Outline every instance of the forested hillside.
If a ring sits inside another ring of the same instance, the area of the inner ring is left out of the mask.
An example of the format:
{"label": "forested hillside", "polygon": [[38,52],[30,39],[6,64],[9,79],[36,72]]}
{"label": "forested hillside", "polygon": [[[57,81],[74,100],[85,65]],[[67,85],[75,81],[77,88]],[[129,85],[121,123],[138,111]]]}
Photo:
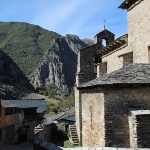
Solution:
{"label": "forested hillside", "polygon": [[23,72],[26,76],[27,75],[34,71],[37,67],[40,61],[45,53],[49,48],[49,46],[51,42],[54,38],[60,37],[60,35],[54,32],[50,31],[44,29],[39,26],[26,23],[12,22],[0,22],[0,49],[10,56],[20,68]]}

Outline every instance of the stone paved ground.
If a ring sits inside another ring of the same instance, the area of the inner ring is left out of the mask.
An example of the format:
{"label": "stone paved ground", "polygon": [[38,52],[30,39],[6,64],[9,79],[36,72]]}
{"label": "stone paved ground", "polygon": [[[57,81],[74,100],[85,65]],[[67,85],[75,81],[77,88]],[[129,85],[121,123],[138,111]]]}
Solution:
{"label": "stone paved ground", "polygon": [[5,145],[0,143],[0,150],[33,150],[33,144],[31,143],[24,143],[17,145]]}

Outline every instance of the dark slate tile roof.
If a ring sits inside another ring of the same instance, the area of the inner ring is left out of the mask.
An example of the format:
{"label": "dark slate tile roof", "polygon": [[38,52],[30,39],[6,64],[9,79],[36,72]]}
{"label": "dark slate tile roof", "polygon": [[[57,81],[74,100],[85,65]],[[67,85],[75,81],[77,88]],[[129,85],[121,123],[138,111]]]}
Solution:
{"label": "dark slate tile roof", "polygon": [[75,116],[75,111],[74,107],[72,108],[69,109],[69,108],[64,111],[60,113],[55,116],[50,116],[46,114],[45,116],[44,114],[44,119],[45,117],[44,122],[45,125],[49,125],[50,124],[55,122],[53,121],[57,121],[62,119],[67,118],[74,116]]}
{"label": "dark slate tile roof", "polygon": [[105,85],[122,84],[146,84],[150,83],[150,64],[130,64],[130,65],[123,67],[122,68],[111,73],[100,77],[96,79],[90,81],[86,83],[82,84],[77,87],[78,88],[97,86]]}
{"label": "dark slate tile roof", "polygon": [[58,120],[63,120],[75,122],[76,120],[76,118],[74,114],[73,116],[69,116]]}
{"label": "dark slate tile roof", "polygon": [[45,117],[44,122],[45,125],[53,124],[52,123],[60,118],[65,115],[65,112],[62,112],[58,114],[55,116],[51,116],[47,115],[43,116]]}
{"label": "dark slate tile roof", "polygon": [[37,113],[42,113],[46,108],[46,104],[45,100],[1,100],[1,103],[2,107],[6,108],[10,107],[25,108],[37,108]]}

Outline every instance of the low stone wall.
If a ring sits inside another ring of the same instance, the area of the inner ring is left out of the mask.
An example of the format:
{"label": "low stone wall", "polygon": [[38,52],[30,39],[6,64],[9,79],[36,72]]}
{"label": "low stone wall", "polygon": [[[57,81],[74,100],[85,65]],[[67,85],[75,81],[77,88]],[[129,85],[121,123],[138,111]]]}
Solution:
{"label": "low stone wall", "polygon": [[38,137],[37,135],[34,139],[33,146],[34,150],[62,150],[62,148],[61,148],[56,145],[45,140],[43,140],[39,138]]}
{"label": "low stone wall", "polygon": [[106,147],[86,147],[70,148],[66,148],[60,147],[56,145],[45,140],[43,140],[39,138],[38,137],[37,135],[34,139],[33,146],[34,150],[150,150],[150,148],[134,148],[136,149],[132,148],[122,148]]}

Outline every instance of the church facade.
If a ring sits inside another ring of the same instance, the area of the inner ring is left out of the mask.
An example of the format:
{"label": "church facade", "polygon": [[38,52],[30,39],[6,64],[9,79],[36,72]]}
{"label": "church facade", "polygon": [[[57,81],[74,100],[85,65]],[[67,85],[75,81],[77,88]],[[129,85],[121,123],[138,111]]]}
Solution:
{"label": "church facade", "polygon": [[[102,147],[134,147],[132,148],[141,147],[150,147],[150,70],[150,19],[150,0],[124,0],[124,2],[118,7],[122,9],[127,9],[128,23],[128,33],[115,40],[114,37],[115,35],[106,29],[99,33],[94,38],[95,42],[93,45],[80,50],[78,54],[78,66],[76,78],[75,104],[76,114],[76,125],[80,141],[84,147],[89,146],[93,147],[97,146]],[[102,47],[102,40],[106,40],[106,47]]]}

